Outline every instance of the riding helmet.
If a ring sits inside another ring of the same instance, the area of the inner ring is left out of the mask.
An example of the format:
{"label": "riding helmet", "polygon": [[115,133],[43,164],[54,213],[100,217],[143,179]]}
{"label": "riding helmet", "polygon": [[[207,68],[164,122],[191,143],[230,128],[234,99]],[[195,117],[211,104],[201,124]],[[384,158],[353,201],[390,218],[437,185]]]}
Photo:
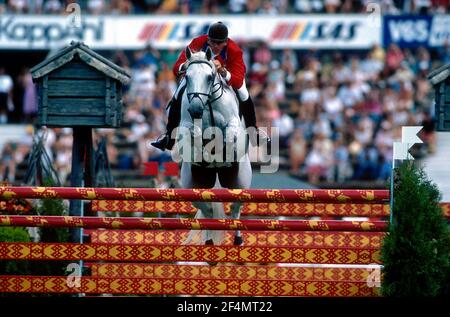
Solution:
{"label": "riding helmet", "polygon": [[209,27],[208,34],[209,39],[213,40],[214,41],[226,41],[228,37],[228,29],[225,24],[221,22],[218,22],[214,23]]}

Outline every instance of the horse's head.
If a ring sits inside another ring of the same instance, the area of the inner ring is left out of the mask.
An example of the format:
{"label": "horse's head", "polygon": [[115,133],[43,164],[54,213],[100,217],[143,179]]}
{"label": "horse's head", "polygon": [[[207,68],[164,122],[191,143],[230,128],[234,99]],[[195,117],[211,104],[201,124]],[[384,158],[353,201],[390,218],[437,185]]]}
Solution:
{"label": "horse's head", "polygon": [[211,96],[213,84],[217,75],[215,66],[212,61],[213,54],[209,46],[206,52],[199,51],[201,52],[192,53],[188,46],[185,51],[187,57],[186,80],[186,93],[189,104],[188,111],[192,119],[202,119],[204,108],[208,103]]}

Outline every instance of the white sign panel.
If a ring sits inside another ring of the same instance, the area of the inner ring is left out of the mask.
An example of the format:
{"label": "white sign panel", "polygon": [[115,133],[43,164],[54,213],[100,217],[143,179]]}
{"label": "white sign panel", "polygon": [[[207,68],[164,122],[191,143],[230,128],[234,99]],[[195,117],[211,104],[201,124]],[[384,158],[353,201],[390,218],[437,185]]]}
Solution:
{"label": "white sign panel", "polygon": [[446,43],[450,43],[450,15],[437,15],[433,17],[433,18],[429,40],[429,45],[435,47],[444,46]]}
{"label": "white sign panel", "polygon": [[211,23],[221,20],[229,27],[230,37],[237,40],[261,40],[266,42],[273,48],[340,48],[344,49],[363,48],[368,48],[381,42],[381,29],[372,22],[373,18],[368,15],[287,15],[275,17],[257,16],[117,16],[81,16],[81,24],[74,26],[67,17],[53,16],[6,15],[0,16],[0,48],[15,49],[49,49],[66,45],[72,40],[79,40],[84,42],[93,49],[136,49],[144,47],[148,43],[162,49],[184,47],[193,37],[206,33],[208,28]]}
{"label": "white sign panel", "polygon": [[402,143],[412,144],[413,145],[416,143],[423,143],[423,141],[416,135],[422,130],[423,126],[405,126],[403,127],[402,128]]}
{"label": "white sign panel", "polygon": [[114,46],[115,42],[114,32],[116,25],[112,19],[100,17],[83,17],[78,27],[74,27],[72,21],[63,17],[53,16],[2,15],[0,16],[0,48],[15,49],[50,49],[55,48],[69,44],[73,40],[79,40],[90,46],[97,48],[108,47]]}

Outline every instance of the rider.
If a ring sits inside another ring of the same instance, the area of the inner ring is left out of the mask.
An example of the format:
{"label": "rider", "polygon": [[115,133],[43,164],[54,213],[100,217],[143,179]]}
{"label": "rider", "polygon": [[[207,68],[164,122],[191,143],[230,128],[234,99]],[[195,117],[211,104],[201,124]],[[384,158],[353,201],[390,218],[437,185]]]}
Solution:
{"label": "rider", "polygon": [[[221,21],[210,25],[207,35],[202,35],[194,38],[188,46],[193,51],[206,51],[209,46],[215,57],[213,61],[216,67],[217,71],[235,91],[239,101],[239,109],[244,118],[245,122],[247,128],[254,127],[248,131],[256,131],[256,134],[250,135],[251,144],[258,144],[260,140],[265,139],[268,145],[271,139],[262,131],[256,128],[256,120],[255,107],[246,87],[245,78],[246,67],[243,61],[243,55],[242,51],[236,43],[232,39],[228,38],[228,29]],[[162,150],[168,149],[171,150],[175,142],[171,135],[173,130],[178,126],[181,116],[181,102],[186,82],[182,80],[179,87],[170,101],[167,107],[170,107],[167,126],[167,132],[160,137],[157,141],[150,143],[154,146]],[[179,56],[173,68],[173,72],[178,79],[184,76],[186,70],[185,67],[186,57],[184,49]]]}

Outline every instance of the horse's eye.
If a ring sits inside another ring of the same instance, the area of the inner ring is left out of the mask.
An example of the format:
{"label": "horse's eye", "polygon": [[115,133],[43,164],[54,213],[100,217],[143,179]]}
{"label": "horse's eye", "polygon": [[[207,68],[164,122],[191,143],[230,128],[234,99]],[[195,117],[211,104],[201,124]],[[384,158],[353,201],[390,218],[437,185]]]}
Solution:
{"label": "horse's eye", "polygon": [[208,81],[211,81],[212,79],[212,75],[208,75],[207,77]]}

